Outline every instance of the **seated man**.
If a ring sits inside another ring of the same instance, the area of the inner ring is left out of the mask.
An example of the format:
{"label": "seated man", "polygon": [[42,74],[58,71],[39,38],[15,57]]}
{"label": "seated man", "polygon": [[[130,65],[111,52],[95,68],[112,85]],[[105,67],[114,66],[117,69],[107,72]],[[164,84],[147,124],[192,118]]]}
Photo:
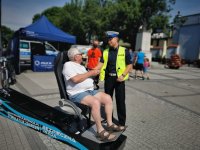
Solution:
{"label": "seated man", "polygon": [[[88,106],[91,107],[91,113],[97,128],[97,138],[100,140],[107,140],[111,141],[116,139],[115,135],[110,133],[109,131],[121,131],[119,127],[112,122],[112,113],[113,107],[112,100],[110,96],[102,92],[97,91],[99,90],[94,90],[93,79],[89,77],[95,76],[99,74],[99,70],[91,70],[87,72],[85,67],[81,65],[82,59],[82,55],[80,51],[76,48],[70,48],[68,52],[68,56],[70,60],[64,64],[62,73],[63,73],[66,86],[67,94],[69,95],[69,99],[74,102],[77,102]],[[104,105],[105,107],[106,116],[107,120],[107,128],[108,132],[103,127],[101,123],[101,118],[100,109],[101,105]]]}

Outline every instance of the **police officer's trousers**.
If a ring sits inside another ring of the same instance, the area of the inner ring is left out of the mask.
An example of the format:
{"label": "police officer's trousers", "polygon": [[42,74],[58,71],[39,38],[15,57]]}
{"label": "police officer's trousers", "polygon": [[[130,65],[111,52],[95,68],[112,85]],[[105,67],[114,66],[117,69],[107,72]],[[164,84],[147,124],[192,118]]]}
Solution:
{"label": "police officer's trousers", "polygon": [[125,96],[125,81],[121,82],[117,82],[117,76],[106,76],[105,79],[104,85],[105,93],[109,94],[113,99],[113,94],[115,89],[115,94],[117,109],[118,120],[120,125],[124,126],[126,121],[126,113]]}

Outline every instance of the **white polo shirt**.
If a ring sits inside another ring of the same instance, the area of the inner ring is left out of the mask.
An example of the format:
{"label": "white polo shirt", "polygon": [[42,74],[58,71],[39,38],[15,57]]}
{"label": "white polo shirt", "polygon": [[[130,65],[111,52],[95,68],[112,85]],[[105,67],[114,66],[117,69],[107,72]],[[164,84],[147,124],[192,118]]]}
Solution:
{"label": "white polo shirt", "polygon": [[77,63],[70,61],[69,61],[64,64],[62,74],[63,72],[66,88],[67,94],[70,96],[72,96],[79,93],[89,90],[94,90],[93,79],[89,78],[88,78],[83,81],[79,83],[75,83],[71,80],[69,80],[73,77],[79,74],[83,74],[87,72],[86,68],[83,66]]}

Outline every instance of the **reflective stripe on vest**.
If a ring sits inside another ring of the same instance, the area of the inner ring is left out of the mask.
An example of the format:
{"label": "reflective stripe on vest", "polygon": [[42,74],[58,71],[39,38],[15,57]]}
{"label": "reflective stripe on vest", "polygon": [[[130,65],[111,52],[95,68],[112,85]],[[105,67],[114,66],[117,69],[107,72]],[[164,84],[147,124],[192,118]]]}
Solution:
{"label": "reflective stripe on vest", "polygon": [[[116,69],[117,75],[118,77],[121,76],[126,68],[125,53],[125,48],[120,46],[119,47],[117,56]],[[107,66],[108,58],[109,49],[105,49],[103,52],[103,57],[104,61],[103,66],[101,69],[100,75],[100,79],[102,82],[105,78],[105,70]],[[127,74],[124,79],[125,80],[127,80],[129,75]]]}

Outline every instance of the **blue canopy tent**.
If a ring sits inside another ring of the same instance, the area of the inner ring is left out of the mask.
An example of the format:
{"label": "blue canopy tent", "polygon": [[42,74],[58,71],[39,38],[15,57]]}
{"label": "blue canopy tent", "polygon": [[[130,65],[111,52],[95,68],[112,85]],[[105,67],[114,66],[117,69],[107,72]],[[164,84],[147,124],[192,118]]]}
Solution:
{"label": "blue canopy tent", "polygon": [[72,43],[72,44],[76,43],[76,37],[67,33],[64,32],[56,27],[44,16],[42,16],[42,17],[32,24],[24,28],[21,28],[19,31],[19,33],[20,37],[24,37],[30,39],[35,39],[45,41],[56,41],[61,42]]}
{"label": "blue canopy tent", "polygon": [[56,27],[44,16],[42,16],[42,17],[32,24],[26,27],[22,28],[21,28],[17,31],[15,33],[9,44],[8,49],[8,53],[9,53],[11,57],[13,57],[15,72],[19,75],[21,71],[20,67],[19,52],[19,43],[20,39],[34,40],[41,41],[63,42],[66,43],[75,44],[76,42],[76,37],[67,33],[64,32]]}

